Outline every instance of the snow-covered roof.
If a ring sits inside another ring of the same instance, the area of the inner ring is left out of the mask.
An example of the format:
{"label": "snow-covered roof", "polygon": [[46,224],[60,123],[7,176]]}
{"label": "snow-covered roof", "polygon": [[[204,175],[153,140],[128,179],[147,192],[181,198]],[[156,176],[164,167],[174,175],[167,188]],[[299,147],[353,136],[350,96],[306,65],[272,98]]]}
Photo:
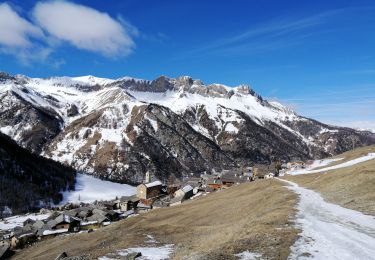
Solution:
{"label": "snow-covered roof", "polygon": [[97,221],[83,221],[79,224],[82,226],[85,226],[95,224],[99,222]]}
{"label": "snow-covered roof", "polygon": [[59,234],[68,232],[68,229],[59,229],[55,230],[47,230],[43,231],[43,235],[46,235]]}
{"label": "snow-covered roof", "polygon": [[151,187],[163,185],[162,184],[160,181],[153,181],[155,182],[147,183],[144,185],[149,188]]}
{"label": "snow-covered roof", "polygon": [[183,187],[182,190],[186,193],[194,189],[193,188],[193,187],[189,185],[187,185]]}

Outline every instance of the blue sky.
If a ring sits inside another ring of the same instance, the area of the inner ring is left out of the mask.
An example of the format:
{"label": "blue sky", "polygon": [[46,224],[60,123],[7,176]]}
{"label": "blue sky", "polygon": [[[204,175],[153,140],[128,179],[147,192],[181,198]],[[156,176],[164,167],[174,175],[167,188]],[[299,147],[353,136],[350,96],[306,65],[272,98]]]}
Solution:
{"label": "blue sky", "polygon": [[300,114],[330,123],[375,128],[375,1],[266,1],[143,1],[139,0],[125,1],[39,1],[17,0],[4,2],[0,6],[0,70],[15,74],[24,74],[35,77],[58,75],[76,76],[89,74],[101,77],[115,78],[127,75],[140,78],[152,79],[160,75],[174,76],[189,75],[209,83],[222,83],[233,86],[243,83],[249,84],[264,97],[278,100],[296,109]]}

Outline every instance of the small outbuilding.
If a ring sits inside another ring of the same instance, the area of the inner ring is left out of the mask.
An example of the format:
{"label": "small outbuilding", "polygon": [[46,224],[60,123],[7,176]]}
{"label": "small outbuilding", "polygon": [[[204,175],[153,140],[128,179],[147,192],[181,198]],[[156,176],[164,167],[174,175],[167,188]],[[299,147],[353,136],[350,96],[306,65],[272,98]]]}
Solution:
{"label": "small outbuilding", "polygon": [[174,194],[175,197],[182,197],[184,199],[188,199],[194,195],[193,192],[193,187],[189,185],[187,185],[182,188],[176,191]]}

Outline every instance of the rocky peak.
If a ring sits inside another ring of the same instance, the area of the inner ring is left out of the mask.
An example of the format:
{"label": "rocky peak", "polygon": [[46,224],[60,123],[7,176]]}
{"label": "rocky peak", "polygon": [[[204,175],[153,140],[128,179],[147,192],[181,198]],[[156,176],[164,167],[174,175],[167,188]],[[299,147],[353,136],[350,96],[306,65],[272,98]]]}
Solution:
{"label": "rocky peak", "polygon": [[151,82],[149,92],[166,92],[166,91],[174,89],[173,85],[172,84],[168,78],[164,76],[161,76],[156,79],[152,81]]}
{"label": "rocky peak", "polygon": [[248,94],[253,94],[254,92],[249,85],[243,84],[239,85],[239,86],[234,89],[236,89],[238,93],[245,94],[245,95]]}

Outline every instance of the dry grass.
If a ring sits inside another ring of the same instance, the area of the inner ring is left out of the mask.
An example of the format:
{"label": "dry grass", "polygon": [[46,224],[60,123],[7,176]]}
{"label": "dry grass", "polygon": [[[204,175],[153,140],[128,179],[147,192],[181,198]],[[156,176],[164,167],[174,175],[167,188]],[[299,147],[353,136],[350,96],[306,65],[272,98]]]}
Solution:
{"label": "dry grass", "polygon": [[[330,164],[329,166],[332,166],[340,164],[344,162],[352,160],[356,158],[364,156],[371,152],[375,152],[375,145],[371,145],[373,146],[368,146],[357,148],[353,150],[348,151],[344,153],[331,157],[332,158],[343,158],[342,160],[336,161]],[[327,166],[324,166],[322,167],[315,168],[318,169],[323,168]]]}
{"label": "dry grass", "polygon": [[289,254],[289,248],[294,242],[298,233],[291,222],[295,213],[294,208],[297,196],[284,188],[281,183],[275,180],[263,180],[255,182],[243,184],[226,190],[210,194],[196,200],[187,202],[179,206],[162,209],[157,209],[147,213],[115,223],[92,233],[78,234],[65,237],[59,237],[41,242],[34,246],[16,254],[14,259],[53,259],[64,250],[70,255],[90,254],[94,258],[125,248],[144,245],[146,235],[151,234],[161,243],[172,243],[176,245],[173,259],[235,259],[234,254],[247,250],[260,253],[267,259],[286,259]]}
{"label": "dry grass", "polygon": [[[284,178],[293,181],[305,187],[318,191],[326,200],[340,205],[349,208],[360,211],[366,214],[375,215],[375,160],[370,160],[350,167],[333,170],[323,173],[308,174],[295,176],[288,176]],[[337,164],[366,155],[370,152],[375,152],[375,145],[367,147],[356,149],[337,156],[337,158],[346,158],[334,163]]]}

